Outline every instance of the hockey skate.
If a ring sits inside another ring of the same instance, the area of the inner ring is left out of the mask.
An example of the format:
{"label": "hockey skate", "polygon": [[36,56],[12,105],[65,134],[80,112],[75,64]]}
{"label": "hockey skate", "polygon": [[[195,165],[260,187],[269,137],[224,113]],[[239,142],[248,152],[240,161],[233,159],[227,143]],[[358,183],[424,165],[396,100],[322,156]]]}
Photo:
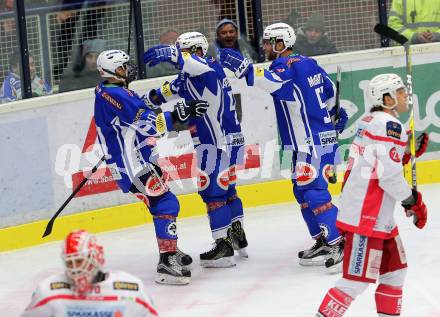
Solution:
{"label": "hockey skate", "polygon": [[177,257],[177,263],[181,266],[188,270],[191,270],[192,268],[192,264],[193,260],[191,256],[185,253],[178,248],[177,249],[176,255]]}
{"label": "hockey skate", "polygon": [[341,240],[335,244],[330,246],[330,252],[326,257],[325,266],[331,274],[341,273],[342,272],[342,268],[344,253],[344,240],[342,237]]}
{"label": "hockey skate", "polygon": [[159,262],[157,266],[157,276],[155,280],[157,283],[162,284],[181,285],[188,284],[191,276],[191,272],[178,263],[177,257],[177,252],[168,252],[164,253],[160,253],[160,257]]}
{"label": "hockey skate", "polygon": [[302,251],[298,253],[299,260],[299,264],[305,266],[324,266],[326,259],[326,255],[330,254],[330,247],[327,243],[325,238],[322,234],[322,236],[318,238],[313,246],[309,249]]}
{"label": "hockey skate", "polygon": [[230,229],[228,229],[228,236],[230,239],[233,249],[237,251],[240,256],[247,258],[248,254],[246,249],[248,245],[248,244],[245,233],[240,221],[237,221],[233,222]]}
{"label": "hockey skate", "polygon": [[214,246],[211,250],[204,253],[200,254],[200,266],[208,268],[224,268],[236,266],[233,259],[234,251],[229,238],[220,238],[215,241]]}

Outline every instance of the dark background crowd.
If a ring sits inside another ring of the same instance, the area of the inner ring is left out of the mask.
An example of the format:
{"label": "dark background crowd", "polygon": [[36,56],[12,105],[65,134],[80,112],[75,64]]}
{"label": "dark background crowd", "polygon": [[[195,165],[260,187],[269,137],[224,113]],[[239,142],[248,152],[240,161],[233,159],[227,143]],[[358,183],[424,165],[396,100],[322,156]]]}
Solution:
{"label": "dark background crowd", "polygon": [[[327,3],[316,0],[276,1],[235,1],[229,0],[177,1],[171,6],[162,0],[152,1],[141,1],[140,22],[132,18],[132,32],[139,32],[139,24],[143,30],[142,35],[144,48],[160,43],[173,44],[180,33],[191,31],[199,31],[206,35],[210,42],[208,54],[216,58],[219,48],[227,47],[236,49],[253,62],[265,62],[258,43],[259,30],[271,23],[282,22],[290,24],[295,30],[297,38],[294,48],[295,53],[307,56],[313,56],[376,48],[384,45],[372,30],[373,26],[385,17],[389,25],[409,38],[413,44],[419,44],[440,41],[440,3],[420,4],[421,0],[389,0],[367,1],[343,0]],[[98,83],[99,77],[96,68],[96,59],[100,52],[109,48],[127,49],[130,0],[24,0],[31,78],[32,96],[37,96],[93,87]],[[2,84],[0,92],[0,103],[21,99],[21,71],[17,37],[17,31],[14,0],[0,0],[0,80]],[[169,65],[161,65],[147,70],[145,79],[173,74],[177,71]],[[378,3],[384,3],[385,14],[379,10]],[[129,45],[135,50],[135,33]]]}

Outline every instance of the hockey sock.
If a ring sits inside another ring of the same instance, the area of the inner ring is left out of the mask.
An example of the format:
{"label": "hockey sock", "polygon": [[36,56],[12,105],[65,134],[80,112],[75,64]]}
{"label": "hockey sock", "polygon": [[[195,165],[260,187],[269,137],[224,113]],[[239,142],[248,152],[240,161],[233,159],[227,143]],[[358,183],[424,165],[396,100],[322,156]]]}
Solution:
{"label": "hockey sock", "polygon": [[384,284],[379,284],[376,290],[375,294],[375,298],[377,311],[379,316],[400,316],[402,300],[402,289],[403,288]]}
{"label": "hockey sock", "polygon": [[167,252],[176,252],[177,248],[177,234],[176,217],[168,215],[160,215],[156,216],[153,216],[153,220],[155,228],[157,241],[158,243],[160,253]]}
{"label": "hockey sock", "polygon": [[300,205],[303,218],[308,228],[309,232],[313,239],[317,239],[321,234],[321,228],[320,228],[315,216],[309,206],[308,202],[305,201],[304,196],[305,192],[304,190],[300,190],[296,185],[293,189],[293,192],[297,201]]}
{"label": "hockey sock", "polygon": [[318,316],[327,317],[340,317],[344,315],[353,300],[349,295],[334,287],[329,290],[325,296],[319,308]]}
{"label": "hockey sock", "polygon": [[211,202],[207,203],[208,214],[210,222],[210,226],[212,234],[214,240],[228,236],[227,235],[227,231],[231,224],[231,208],[227,205],[225,201],[220,201],[218,202]]}
{"label": "hockey sock", "polygon": [[315,216],[310,208],[309,208],[307,203],[302,203],[301,206],[301,211],[304,221],[305,221],[308,228],[309,232],[313,239],[317,239],[321,234],[322,232],[318,222],[317,221]]}
{"label": "hockey sock", "polygon": [[228,198],[227,203],[231,210],[231,222],[240,221],[243,226],[243,207],[241,199],[236,194]]}
{"label": "hockey sock", "polygon": [[[339,231],[336,227],[336,221],[338,209],[330,202],[326,204],[319,207],[313,211],[316,216],[318,222],[323,229],[326,237],[327,242],[331,245],[334,244],[340,240],[341,236]],[[319,212],[319,208],[325,209],[325,211]]]}
{"label": "hockey sock", "polygon": [[305,191],[304,192],[304,199],[308,204],[308,206],[311,210],[319,225],[324,232],[326,239],[329,244],[333,244],[340,240],[341,235],[336,227],[336,220],[338,211],[337,207],[333,205],[331,201],[331,197],[327,189],[310,189]]}

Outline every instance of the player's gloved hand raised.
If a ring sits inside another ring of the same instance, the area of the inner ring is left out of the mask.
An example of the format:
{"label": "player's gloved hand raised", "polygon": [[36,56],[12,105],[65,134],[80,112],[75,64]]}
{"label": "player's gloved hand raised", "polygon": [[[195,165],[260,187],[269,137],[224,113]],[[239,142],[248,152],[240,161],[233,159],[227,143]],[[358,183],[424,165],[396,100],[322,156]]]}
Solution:
{"label": "player's gloved hand raised", "polygon": [[247,58],[243,56],[237,51],[233,49],[227,48],[223,48],[225,49],[220,49],[220,64],[224,67],[230,70],[234,73],[237,78],[241,78],[249,73],[252,69],[252,65]]}
{"label": "player's gloved hand raised", "polygon": [[341,107],[339,108],[338,117],[335,122],[334,127],[335,125],[335,129],[338,133],[342,133],[344,130],[348,121],[348,117],[347,113],[344,108]]}
{"label": "player's gloved hand raised", "polygon": [[162,62],[168,62],[175,66],[175,67],[180,69],[183,64],[183,61],[180,50],[176,46],[172,45],[166,45],[163,44],[159,45],[153,46],[147,50],[144,54],[144,63],[151,67],[152,67]]}
{"label": "player's gloved hand raised", "polygon": [[413,221],[417,228],[422,229],[426,225],[427,219],[427,208],[425,204],[422,199],[422,194],[413,189],[412,195],[403,201],[402,202],[402,207],[404,208],[407,215],[409,217],[413,216]]}
{"label": "player's gloved hand raised", "polygon": [[[419,157],[425,153],[427,149],[429,141],[429,137],[427,133],[425,132],[424,132],[416,138],[416,154],[415,152],[416,157]],[[410,143],[411,133],[409,130],[408,135],[408,141],[407,145],[402,161],[403,165],[407,164],[410,160],[411,158],[410,147]]]}
{"label": "player's gloved hand raised", "polygon": [[184,102],[178,102],[175,106],[174,110],[172,114],[174,121],[177,121],[181,123],[185,123],[190,117],[202,117],[205,115],[208,108],[208,103],[205,101],[201,101],[195,100],[197,101],[192,101],[187,104]]}

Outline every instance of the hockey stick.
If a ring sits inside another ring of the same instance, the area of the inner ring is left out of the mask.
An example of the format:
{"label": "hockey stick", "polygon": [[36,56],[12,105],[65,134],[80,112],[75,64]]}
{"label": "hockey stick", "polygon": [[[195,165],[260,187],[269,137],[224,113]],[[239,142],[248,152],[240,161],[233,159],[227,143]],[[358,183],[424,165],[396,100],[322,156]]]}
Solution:
{"label": "hockey stick", "polygon": [[[340,98],[340,92],[341,72],[341,68],[338,64],[337,69],[336,88],[335,109],[335,113],[334,122],[336,123],[339,119]],[[332,170],[332,174],[329,178],[329,182],[333,184],[337,183],[337,172],[336,167],[333,163]],[[338,133],[336,130],[336,142],[338,139]]]}
{"label": "hockey stick", "polygon": [[[409,127],[411,132],[410,143],[411,167],[411,184],[413,190],[417,191],[417,180],[415,147],[416,143],[415,133],[414,116],[413,92],[412,81],[412,67],[411,54],[410,43],[407,38],[393,29],[385,25],[381,24],[377,24],[374,28],[375,32],[391,39],[404,46],[406,60],[406,64],[407,82],[406,82],[408,93],[408,105],[410,109],[409,116]],[[413,222],[416,223],[418,218],[413,214],[407,212],[407,217],[413,217]]]}
{"label": "hockey stick", "polygon": [[416,142],[415,134],[414,117],[413,91],[412,82],[412,69],[411,54],[410,43],[406,37],[396,31],[385,25],[381,24],[377,24],[374,28],[374,31],[379,34],[389,38],[404,46],[405,51],[406,63],[407,83],[406,83],[408,91],[408,105],[410,109],[409,112],[409,127],[411,132],[410,145],[411,162],[412,188],[417,191],[417,182],[415,146]]}
{"label": "hockey stick", "polygon": [[105,160],[106,156],[102,156],[98,163],[94,166],[90,172],[81,182],[75,189],[67,199],[52,217],[48,223],[46,227],[45,231],[42,237],[44,238],[45,237],[51,234],[55,220],[71,200],[80,190],[89,179],[96,171],[99,167]]}

